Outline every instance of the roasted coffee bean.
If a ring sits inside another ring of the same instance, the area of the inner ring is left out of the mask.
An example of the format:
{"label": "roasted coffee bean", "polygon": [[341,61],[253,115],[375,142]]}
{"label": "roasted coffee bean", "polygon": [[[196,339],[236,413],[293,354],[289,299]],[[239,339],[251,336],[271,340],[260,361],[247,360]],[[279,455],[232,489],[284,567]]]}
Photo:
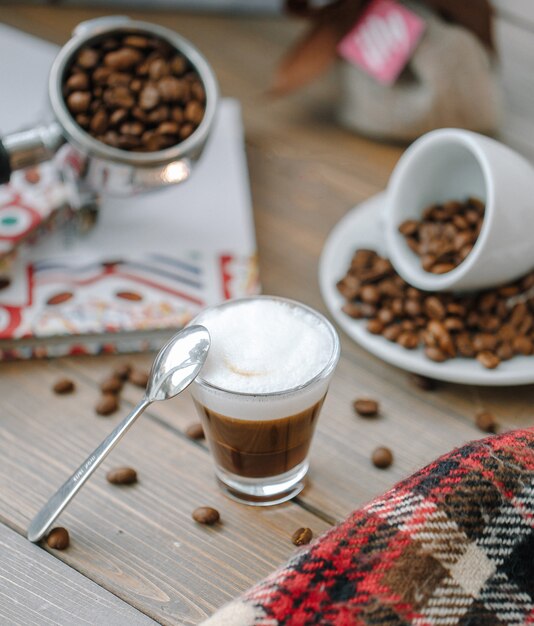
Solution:
{"label": "roasted coffee bean", "polygon": [[63,527],[54,527],[49,533],[46,539],[47,544],[50,548],[58,550],[62,550],[67,549],[70,543],[70,539],[68,531]]}
{"label": "roasted coffee bean", "polygon": [[204,107],[200,103],[193,100],[189,102],[186,106],[184,110],[184,115],[185,119],[195,125],[199,125],[202,120],[204,116]]}
{"label": "roasted coffee bean", "polygon": [[355,410],[360,416],[365,417],[374,417],[378,415],[379,411],[379,404],[376,400],[369,398],[359,398],[354,401],[353,406]]}
{"label": "roasted coffee bean", "polygon": [[403,332],[400,324],[392,324],[384,329],[382,335],[387,339],[392,342],[397,341],[399,335]]}
{"label": "roasted coffee bean", "polygon": [[102,395],[102,396],[96,406],[95,405],[95,410],[98,415],[104,416],[108,416],[116,412],[119,408],[119,403],[117,398],[115,394],[106,393]]}
{"label": "roasted coffee bean", "polygon": [[127,70],[133,67],[141,61],[143,57],[142,53],[138,50],[130,47],[126,47],[107,53],[104,57],[104,65],[113,69],[114,70]]}
{"label": "roasted coffee bean", "polygon": [[149,63],[148,72],[149,76],[152,81],[157,81],[166,76],[170,75],[170,68],[168,62],[161,58],[157,58]]}
{"label": "roasted coffee bean", "polygon": [[201,422],[191,424],[185,431],[186,436],[191,439],[196,440],[203,439],[205,435]]}
{"label": "roasted coffee bean", "polygon": [[532,354],[533,345],[531,339],[527,337],[523,336],[518,336],[513,339],[512,343],[512,347],[515,353],[526,356]]}
{"label": "roasted coffee bean", "polygon": [[496,351],[497,356],[501,361],[505,361],[513,358],[515,353],[511,343],[504,340],[498,347]]}
{"label": "roasted coffee bean", "polygon": [[11,279],[7,277],[3,276],[0,276],[0,290],[2,290],[8,288],[11,284]]}
{"label": "roasted coffee bean", "polygon": [[438,320],[443,320],[446,315],[446,310],[443,304],[438,297],[434,296],[430,296],[425,299],[424,304],[424,309],[426,313],[430,318]]}
{"label": "roasted coffee bean", "polygon": [[418,346],[419,342],[418,336],[415,332],[409,331],[405,331],[400,334],[396,340],[398,344],[407,349],[413,350]]}
{"label": "roasted coffee bean", "polygon": [[427,346],[425,349],[425,355],[431,360],[437,362],[444,362],[448,358],[446,354],[438,347],[434,346]]}
{"label": "roasted coffee bean", "polygon": [[166,76],[157,81],[157,88],[161,97],[164,102],[172,102],[174,103],[184,99],[187,89],[184,81],[172,76]]}
{"label": "roasted coffee bean", "polygon": [[99,55],[97,51],[93,49],[89,48],[84,48],[77,54],[76,61],[79,66],[85,69],[93,69],[98,64],[99,60]]}
{"label": "roasted coffee bean", "polygon": [[179,137],[183,140],[187,139],[193,132],[195,128],[193,124],[189,123],[185,124],[180,128]]}
{"label": "roasted coffee bean", "polygon": [[420,389],[426,391],[434,391],[437,387],[437,381],[431,378],[417,374],[411,374],[410,379],[413,384]]}
{"label": "roasted coffee bean", "polygon": [[67,105],[70,111],[74,114],[80,113],[84,113],[88,111],[91,100],[91,95],[89,92],[81,91],[75,91],[68,96],[67,101]]}
{"label": "roasted coffee bean", "polygon": [[372,462],[377,468],[384,469],[390,467],[393,462],[393,455],[390,449],[386,447],[378,447],[373,451],[372,456]]}
{"label": "roasted coffee bean", "polygon": [[92,132],[98,135],[102,134],[107,130],[109,122],[108,117],[105,111],[101,109],[96,112],[90,121],[89,126]]}
{"label": "roasted coffee bean", "polygon": [[488,350],[484,350],[486,351],[479,352],[476,357],[479,362],[487,369],[494,369],[499,365],[500,361],[498,357],[495,353]]}
{"label": "roasted coffee bean", "polygon": [[62,378],[57,381],[53,386],[54,393],[61,395],[72,393],[75,389],[75,383],[70,379],[66,378]]}
{"label": "roasted coffee bean", "polygon": [[192,514],[193,519],[197,522],[201,524],[212,525],[216,523],[220,520],[220,515],[218,511],[214,508],[205,506],[202,506],[195,509]]}
{"label": "roasted coffee bean", "polygon": [[142,388],[146,388],[148,382],[149,376],[148,372],[136,369],[132,369],[128,377],[129,382],[137,386]]}
{"label": "roasted coffee bean", "polygon": [[358,304],[352,302],[348,302],[342,307],[342,311],[350,317],[354,319],[359,319],[364,317],[361,308]]}
{"label": "roasted coffee bean", "polygon": [[135,48],[140,48],[142,49],[150,47],[150,42],[148,38],[143,36],[137,35],[129,35],[123,38],[123,45]]}
{"label": "roasted coffee bean", "polygon": [[492,413],[487,411],[484,411],[477,414],[475,418],[475,424],[481,431],[489,433],[495,433],[497,429],[497,422],[495,417]]}
{"label": "roasted coffee bean", "polygon": [[123,485],[128,485],[133,484],[137,482],[137,473],[135,469],[128,467],[119,467],[110,470],[106,475],[107,481],[112,484]]}
{"label": "roasted coffee bean", "polygon": [[109,118],[109,122],[112,126],[116,126],[122,122],[126,119],[128,115],[128,111],[125,109],[115,109],[111,114]]}
{"label": "roasted coffee bean", "polygon": [[122,363],[113,370],[112,376],[118,378],[122,381],[126,381],[129,377],[132,370],[132,366],[128,363]]}
{"label": "roasted coffee bean", "polygon": [[75,74],[72,74],[66,82],[66,86],[69,91],[84,91],[89,88],[90,82],[87,74],[80,72]]}
{"label": "roasted coffee bean", "polygon": [[297,546],[301,546],[310,543],[313,537],[313,533],[310,528],[305,528],[303,527],[298,529],[293,533],[292,538],[292,543]]}
{"label": "roasted coffee bean", "polygon": [[139,98],[139,105],[142,109],[147,110],[152,109],[158,105],[160,101],[160,96],[157,87],[151,84],[147,84],[140,93]]}
{"label": "roasted coffee bean", "polygon": [[187,60],[181,55],[175,55],[170,62],[170,69],[173,74],[177,76],[180,76],[186,72],[188,65]]}
{"label": "roasted coffee bean", "polygon": [[123,380],[116,376],[112,376],[101,383],[100,388],[101,392],[105,394],[118,394],[122,390],[123,384]]}
{"label": "roasted coffee bean", "polygon": [[376,319],[370,319],[367,324],[367,329],[370,333],[375,334],[377,335],[382,333],[384,328],[384,324],[378,319],[374,318]]}

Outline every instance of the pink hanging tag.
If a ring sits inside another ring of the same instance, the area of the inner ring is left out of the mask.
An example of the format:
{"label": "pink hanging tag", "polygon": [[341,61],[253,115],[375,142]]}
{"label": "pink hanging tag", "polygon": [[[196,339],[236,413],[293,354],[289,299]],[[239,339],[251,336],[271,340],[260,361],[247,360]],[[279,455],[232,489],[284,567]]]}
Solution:
{"label": "pink hanging tag", "polygon": [[385,85],[390,85],[395,82],[410,59],[423,34],[426,24],[421,17],[395,0],[372,0],[354,27],[341,41],[338,46],[338,53],[345,59],[363,70]]}

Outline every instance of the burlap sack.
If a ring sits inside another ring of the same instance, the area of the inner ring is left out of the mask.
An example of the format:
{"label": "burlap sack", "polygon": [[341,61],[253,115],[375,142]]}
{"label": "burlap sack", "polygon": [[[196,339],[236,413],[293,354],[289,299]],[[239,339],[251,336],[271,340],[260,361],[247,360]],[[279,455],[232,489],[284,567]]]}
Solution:
{"label": "burlap sack", "polygon": [[345,61],[340,61],[340,74],[342,93],[338,110],[339,121],[346,127],[371,137],[386,140],[409,141],[433,129],[443,127],[457,127],[490,134],[497,130],[501,108],[501,99],[495,70],[492,64],[491,54],[470,31],[456,25],[447,23],[420,4],[405,3],[427,21],[427,29],[405,71],[393,86],[384,86],[355,66]]}

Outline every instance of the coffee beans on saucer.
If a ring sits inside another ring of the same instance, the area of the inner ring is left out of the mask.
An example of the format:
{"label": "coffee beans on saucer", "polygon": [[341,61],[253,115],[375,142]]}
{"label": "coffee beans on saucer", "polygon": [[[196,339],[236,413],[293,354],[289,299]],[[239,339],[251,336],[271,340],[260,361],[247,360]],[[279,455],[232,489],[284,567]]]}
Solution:
{"label": "coffee beans on saucer", "polygon": [[534,353],[534,271],[520,279],[489,290],[469,294],[427,293],[410,286],[398,275],[389,261],[372,250],[360,249],[355,252],[346,274],[336,285],[346,301],[342,308],[345,314],[355,319],[367,319],[367,330],[410,350],[423,346],[427,358],[439,363],[457,357],[477,359],[484,368],[495,369],[501,362],[519,355],[529,355]]}
{"label": "coffee beans on saucer", "polygon": [[220,519],[220,515],[218,511],[214,508],[205,506],[202,506],[195,509],[192,514],[193,519],[198,523],[202,524],[211,525],[217,523]]}
{"label": "coffee beans on saucer", "polygon": [[199,75],[186,57],[165,41],[151,35],[114,33],[92,43],[78,51],[65,75],[63,89],[66,105],[76,121],[84,130],[98,140],[110,146],[123,150],[141,152],[159,151],[179,143],[189,137],[198,127],[204,117],[206,94]]}
{"label": "coffee beans on saucer", "polygon": [[484,202],[472,197],[462,202],[453,200],[440,204],[431,205],[424,210],[420,220],[411,219],[403,222],[399,227],[399,231],[403,234],[410,249],[420,257],[421,265],[425,271],[437,274],[447,273],[459,265],[470,253],[479,235],[483,223],[485,208]]}
{"label": "coffee beans on saucer", "polygon": [[53,549],[62,550],[66,549],[70,543],[70,538],[67,529],[60,527],[56,527],[50,531],[47,537],[46,541],[48,546]]}
{"label": "coffee beans on saucer", "polygon": [[313,531],[309,528],[304,527],[298,529],[293,533],[292,538],[292,543],[297,546],[307,545],[313,538]]}

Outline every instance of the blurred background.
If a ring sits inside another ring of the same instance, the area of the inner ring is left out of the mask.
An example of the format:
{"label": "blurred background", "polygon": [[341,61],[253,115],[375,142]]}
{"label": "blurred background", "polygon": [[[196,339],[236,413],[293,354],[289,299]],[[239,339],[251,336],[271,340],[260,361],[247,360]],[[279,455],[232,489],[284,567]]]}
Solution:
{"label": "blurred background", "polygon": [[[534,74],[530,63],[534,53],[534,3],[528,0],[491,0],[493,41],[488,44],[480,30],[485,19],[485,2],[430,1],[403,3],[424,18],[427,27],[422,41],[396,83],[384,86],[345,60],[337,63],[337,73],[329,64],[328,71],[312,67],[312,79],[301,80],[303,71],[310,73],[310,66],[323,64],[320,36],[316,44],[312,41],[298,68],[291,67],[282,78],[282,95],[300,103],[303,115],[334,120],[357,133],[387,141],[409,141],[433,127],[462,126],[495,135],[534,159]],[[198,44],[215,67],[224,91],[233,91],[232,82],[243,82],[257,106],[263,106],[261,96],[281,78],[277,73],[281,59],[290,60],[296,42],[320,25],[327,29],[330,21],[329,15],[295,20],[295,15],[328,8],[329,2],[296,0],[287,2],[294,15],[290,17],[284,0],[154,0],[148,5],[142,0],[35,0],[30,3],[0,3],[0,20],[59,43],[65,40],[65,25],[100,15],[120,12],[168,24]],[[444,42],[430,29],[435,17],[443,25],[462,28],[474,40],[457,47],[446,31]],[[235,74],[228,76],[218,63],[217,52],[235,62]],[[474,41],[492,66],[487,75],[473,51]],[[368,3],[362,0],[333,3],[359,10]],[[420,75],[417,56],[424,48],[434,48],[419,64],[426,67]],[[247,46],[263,47],[266,54],[246,56]],[[335,35],[340,41],[352,25],[346,22]],[[226,95],[238,95],[243,102],[243,89]],[[240,30],[238,40],[231,36],[234,29]],[[201,17],[207,13],[210,19],[205,23]]]}

